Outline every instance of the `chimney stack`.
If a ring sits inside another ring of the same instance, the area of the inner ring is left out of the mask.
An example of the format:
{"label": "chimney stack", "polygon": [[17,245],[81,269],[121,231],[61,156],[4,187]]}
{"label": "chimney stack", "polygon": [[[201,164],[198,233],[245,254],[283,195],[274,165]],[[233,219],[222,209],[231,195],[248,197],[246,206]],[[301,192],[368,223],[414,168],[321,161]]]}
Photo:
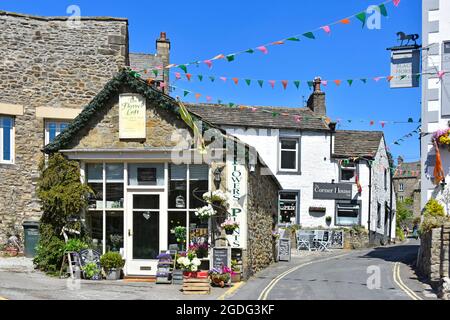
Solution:
{"label": "chimney stack", "polygon": [[[161,32],[160,35],[159,39],[156,40],[156,46],[157,56],[161,58],[162,63],[163,67],[165,67],[170,64],[170,41],[167,37],[166,32]],[[166,85],[164,88],[164,92],[167,93],[169,92],[169,70],[164,68],[163,73],[163,80]]]}
{"label": "chimney stack", "polygon": [[311,109],[312,111],[318,115],[322,116],[326,116],[326,114],[325,93],[321,91],[321,78],[317,76],[314,80],[313,85],[314,90],[312,94],[310,96],[307,102],[307,107]]}

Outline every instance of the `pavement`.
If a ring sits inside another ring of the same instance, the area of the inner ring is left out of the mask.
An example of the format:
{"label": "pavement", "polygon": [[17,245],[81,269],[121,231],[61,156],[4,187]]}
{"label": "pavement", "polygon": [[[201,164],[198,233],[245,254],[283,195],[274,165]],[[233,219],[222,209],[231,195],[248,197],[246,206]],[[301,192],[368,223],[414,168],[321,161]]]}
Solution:
{"label": "pavement", "polygon": [[419,244],[416,240],[410,239],[407,243],[371,249],[349,251],[345,250],[334,250],[330,252],[293,251],[291,262],[281,262],[273,264],[246,281],[227,289],[213,288],[210,295],[183,295],[180,285],[164,285],[152,283],[132,283],[121,281],[92,281],[82,280],[78,282],[67,279],[53,278],[33,269],[31,258],[0,258],[0,299],[19,300],[164,300],[257,300],[312,300],[317,299],[348,300],[422,300],[437,299],[430,287],[415,275],[413,268]]}

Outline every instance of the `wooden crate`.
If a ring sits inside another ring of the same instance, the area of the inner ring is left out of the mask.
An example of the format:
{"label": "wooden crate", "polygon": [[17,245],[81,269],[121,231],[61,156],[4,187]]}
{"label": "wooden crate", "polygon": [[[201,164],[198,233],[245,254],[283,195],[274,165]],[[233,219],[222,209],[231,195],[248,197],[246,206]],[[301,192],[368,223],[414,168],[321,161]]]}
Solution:
{"label": "wooden crate", "polygon": [[187,278],[185,277],[183,281],[183,294],[189,295],[198,294],[210,294],[211,287],[210,286],[210,282],[208,278]]}

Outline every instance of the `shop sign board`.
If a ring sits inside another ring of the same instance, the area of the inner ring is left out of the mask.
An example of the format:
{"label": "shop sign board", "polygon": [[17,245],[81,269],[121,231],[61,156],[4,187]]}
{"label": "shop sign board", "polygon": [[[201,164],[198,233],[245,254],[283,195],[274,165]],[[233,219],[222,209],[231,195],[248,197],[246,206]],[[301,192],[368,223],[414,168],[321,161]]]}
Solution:
{"label": "shop sign board", "polygon": [[313,183],[313,199],[327,199],[332,200],[339,199],[352,200],[352,184],[342,183]]}
{"label": "shop sign board", "polygon": [[144,97],[138,94],[121,94],[119,97],[119,139],[146,139],[146,101]]}
{"label": "shop sign board", "polygon": [[390,88],[411,88],[419,86],[419,78],[416,74],[420,73],[420,51],[416,49],[403,49],[401,50],[393,50],[391,56],[391,76],[394,76],[390,81]]}

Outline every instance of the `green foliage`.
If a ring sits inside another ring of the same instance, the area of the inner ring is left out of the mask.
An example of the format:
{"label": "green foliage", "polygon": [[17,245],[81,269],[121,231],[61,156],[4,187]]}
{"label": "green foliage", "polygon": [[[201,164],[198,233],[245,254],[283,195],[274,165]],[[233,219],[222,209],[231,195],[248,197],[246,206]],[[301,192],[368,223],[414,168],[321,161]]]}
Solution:
{"label": "green foliage", "polygon": [[99,274],[100,272],[96,264],[97,263],[91,262],[82,267],[82,271],[84,271],[85,277],[88,279],[92,279],[94,276]]}
{"label": "green foliage", "polygon": [[180,226],[178,226],[174,228],[175,236],[176,237],[178,242],[180,243],[184,243],[186,239],[186,227]]}
{"label": "green foliage", "polygon": [[106,253],[100,257],[100,263],[105,270],[109,270],[114,269],[123,268],[125,262],[120,254],[116,252],[108,252]]}
{"label": "green foliage", "polygon": [[424,211],[424,215],[425,217],[429,216],[436,217],[445,217],[445,213],[444,208],[437,200],[432,198],[432,199],[429,200],[425,206]]}
{"label": "green foliage", "polygon": [[365,228],[365,227],[358,225],[353,225],[350,230],[350,234],[358,236],[363,235],[369,234],[368,233],[368,232]]}
{"label": "green foliage", "polygon": [[[79,166],[77,162],[68,160],[60,154],[54,154],[49,156],[47,165],[46,167],[43,158],[40,165],[40,177],[38,182],[37,193],[41,203],[43,213],[41,218],[40,231],[40,239],[38,245],[37,255],[34,261],[38,268],[43,271],[50,272],[54,272],[60,269],[62,262],[65,248],[65,244],[61,236],[61,232],[63,227],[81,231],[81,223],[80,215],[87,207],[87,201],[86,196],[91,190],[88,186],[81,183]],[[75,246],[75,241],[70,244]],[[80,241],[77,245],[81,245]]]}
{"label": "green foliage", "polygon": [[397,201],[396,206],[396,213],[397,211],[396,218],[397,226],[403,227],[409,223],[413,217],[413,211],[410,209],[408,199],[405,199],[405,201]]}
{"label": "green foliage", "polygon": [[396,227],[396,236],[400,241],[404,241],[405,240],[405,236],[403,231],[401,227],[398,224]]}
{"label": "green foliage", "polygon": [[79,239],[69,239],[67,243],[65,245],[65,251],[67,252],[71,251],[76,252],[82,251],[81,250],[89,248],[89,245],[83,241]]}

